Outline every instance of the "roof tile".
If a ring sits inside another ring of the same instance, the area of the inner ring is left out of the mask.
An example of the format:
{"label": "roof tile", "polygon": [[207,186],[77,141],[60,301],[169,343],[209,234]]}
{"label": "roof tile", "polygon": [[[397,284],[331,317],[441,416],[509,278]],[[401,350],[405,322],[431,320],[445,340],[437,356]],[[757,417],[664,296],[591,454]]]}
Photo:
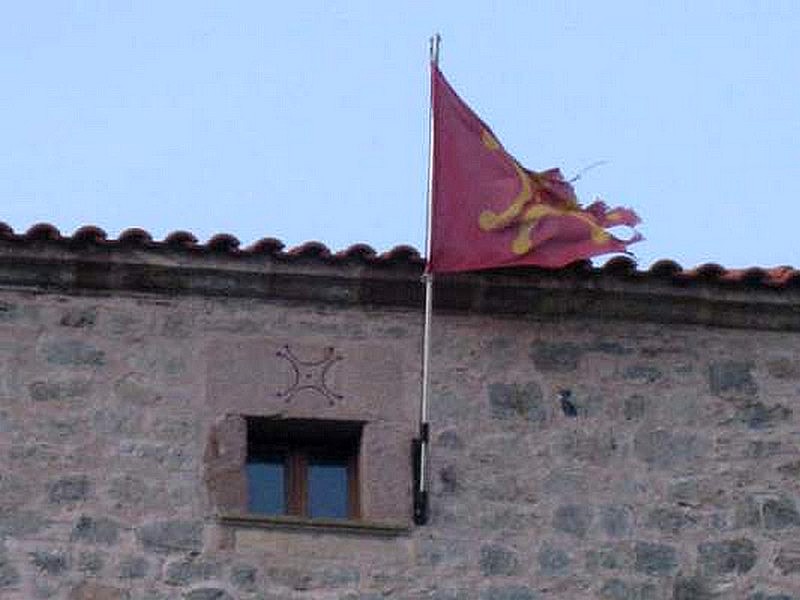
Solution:
{"label": "roof tile", "polygon": [[[232,235],[223,233],[215,235],[202,245],[191,232],[176,231],[167,235],[163,241],[154,241],[150,233],[140,228],[125,229],[117,239],[108,239],[107,233],[98,227],[89,225],[81,227],[70,236],[65,237],[53,224],[36,223],[23,234],[18,234],[6,223],[0,221],[0,240],[23,242],[47,242],[65,244],[77,249],[90,245],[134,247],[155,251],[160,249],[181,250],[201,250],[233,256],[268,256],[287,260],[320,260],[327,264],[350,264],[357,263],[389,267],[423,268],[425,261],[416,248],[404,244],[379,254],[368,244],[355,244],[335,254],[322,242],[310,241],[285,251],[284,242],[274,238],[264,238],[242,249],[239,240]],[[749,288],[769,288],[773,289],[800,288],[800,271],[790,266],[780,266],[772,268],[753,267],[744,269],[727,269],[719,264],[709,263],[685,270],[678,262],[668,259],[657,260],[647,271],[637,270],[635,261],[626,256],[614,256],[600,267],[593,267],[590,261],[578,261],[557,271],[564,274],[591,274],[613,277],[626,277],[635,276],[656,279],[664,279],[683,284],[708,283]],[[543,269],[530,268],[514,270],[520,277],[543,272]]]}

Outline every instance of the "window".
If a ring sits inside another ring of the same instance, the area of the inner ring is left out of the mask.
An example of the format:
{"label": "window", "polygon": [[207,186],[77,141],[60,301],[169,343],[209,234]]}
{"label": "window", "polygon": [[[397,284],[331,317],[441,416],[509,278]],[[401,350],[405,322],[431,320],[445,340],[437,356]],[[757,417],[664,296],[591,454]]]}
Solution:
{"label": "window", "polygon": [[247,417],[247,456],[245,468],[247,484],[248,512],[265,515],[288,515],[316,519],[359,519],[360,513],[358,474],[358,457],[362,424],[357,422],[324,420],[274,419],[259,417]]}
{"label": "window", "polygon": [[[347,340],[337,335],[334,340],[323,340],[324,331],[311,336],[269,337],[255,334],[251,336],[227,336],[208,339],[202,431],[205,435],[202,474],[204,485],[202,503],[227,527],[225,536],[239,528],[377,532],[405,530],[413,521],[413,465],[408,454],[418,433],[418,387],[410,361],[414,351],[401,340]],[[333,362],[318,363],[322,357],[330,357],[330,341],[335,341]],[[295,361],[285,357],[287,344]],[[333,491],[322,495],[319,489]]]}

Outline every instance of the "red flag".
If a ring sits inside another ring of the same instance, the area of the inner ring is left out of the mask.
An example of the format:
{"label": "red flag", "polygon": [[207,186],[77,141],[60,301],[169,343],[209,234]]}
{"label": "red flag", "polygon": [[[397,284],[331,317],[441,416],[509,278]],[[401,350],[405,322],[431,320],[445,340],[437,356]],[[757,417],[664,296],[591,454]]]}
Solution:
{"label": "red flag", "polygon": [[640,219],[631,209],[608,209],[604,203],[596,202],[585,208],[580,206],[572,186],[556,168],[542,172],[528,171],[506,152],[492,132],[456,94],[435,65],[431,65],[434,139],[431,240],[427,272],[452,272],[521,265],[528,265],[557,268],[578,260],[605,253],[626,251],[627,245],[642,239],[636,231],[628,241],[615,238],[605,229],[618,225],[633,227]]}

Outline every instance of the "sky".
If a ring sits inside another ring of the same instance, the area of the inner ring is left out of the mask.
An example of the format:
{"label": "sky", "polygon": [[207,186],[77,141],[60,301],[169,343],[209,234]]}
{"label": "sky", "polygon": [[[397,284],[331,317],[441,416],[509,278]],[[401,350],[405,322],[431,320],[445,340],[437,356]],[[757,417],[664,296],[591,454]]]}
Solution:
{"label": "sky", "polygon": [[490,125],[508,151],[531,170],[559,167],[570,178],[598,161],[574,183],[582,203],[600,197],[611,205],[631,206],[640,214],[645,241],[631,247],[642,270],[664,257],[689,267],[712,261],[727,267],[799,265],[800,152],[800,3],[793,0],[621,2],[409,1],[239,2],[120,0],[104,2],[59,0],[6,3],[0,24],[0,219],[21,233],[37,222],[52,222],[65,236],[90,223],[114,237],[129,227],[143,227],[159,240],[173,230],[189,230],[203,243],[216,233],[232,233],[245,245],[265,237],[277,237],[290,246],[317,239],[336,251],[363,241],[381,252],[403,243],[424,250],[428,135],[428,39],[435,31],[442,35],[440,67],[464,100]]}

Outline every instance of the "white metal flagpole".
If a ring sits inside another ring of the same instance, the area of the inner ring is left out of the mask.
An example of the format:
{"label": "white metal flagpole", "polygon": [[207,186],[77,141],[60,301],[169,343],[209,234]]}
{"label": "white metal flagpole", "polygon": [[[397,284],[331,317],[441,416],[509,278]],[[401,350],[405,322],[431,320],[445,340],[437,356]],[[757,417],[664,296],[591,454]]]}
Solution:
{"label": "white metal flagpole", "polygon": [[[428,519],[428,480],[427,470],[429,442],[429,423],[428,419],[431,322],[433,303],[433,275],[427,272],[423,277],[425,286],[425,303],[422,357],[422,394],[420,406],[420,436],[418,442],[418,467],[414,506],[414,519],[417,524],[425,524]],[[426,261],[431,259],[431,228],[432,216],[434,152],[435,137],[432,93],[429,115],[429,150],[427,200],[426,246]],[[440,35],[436,34],[430,38],[430,61],[432,66],[438,66]]]}

